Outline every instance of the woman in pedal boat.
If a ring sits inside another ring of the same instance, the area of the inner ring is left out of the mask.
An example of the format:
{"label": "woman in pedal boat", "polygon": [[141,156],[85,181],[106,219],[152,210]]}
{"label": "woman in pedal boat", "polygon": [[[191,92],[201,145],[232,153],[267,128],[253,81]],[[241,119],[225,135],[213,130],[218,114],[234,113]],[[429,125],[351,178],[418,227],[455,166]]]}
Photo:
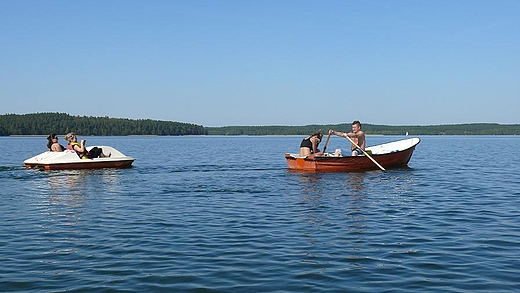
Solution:
{"label": "woman in pedal boat", "polygon": [[106,155],[103,153],[101,148],[94,147],[89,151],[87,151],[85,144],[86,144],[86,140],[81,140],[81,144],[77,142],[77,137],[73,132],[66,134],[65,138],[69,143],[67,147],[67,149],[76,151],[76,152],[80,158],[84,159],[101,158],[106,157],[110,157],[111,154]]}
{"label": "woman in pedal boat", "polygon": [[58,141],[58,135],[54,133],[53,133],[47,137],[48,141],[47,147],[49,150],[50,151],[57,152],[61,152],[65,150],[65,149]]}

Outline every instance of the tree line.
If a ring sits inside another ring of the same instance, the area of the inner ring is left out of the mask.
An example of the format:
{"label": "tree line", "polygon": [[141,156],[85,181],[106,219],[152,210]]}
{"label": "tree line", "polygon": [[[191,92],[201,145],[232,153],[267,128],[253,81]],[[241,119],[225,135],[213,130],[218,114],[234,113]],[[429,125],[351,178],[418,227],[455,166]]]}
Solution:
{"label": "tree line", "polygon": [[[135,120],[123,118],[118,118],[83,116],[74,116],[64,113],[36,113],[32,114],[10,114],[0,115],[0,136],[17,135],[47,135],[51,133],[63,134],[74,132],[80,135],[114,136],[137,135],[220,135],[308,135],[317,131],[325,133],[330,129],[342,131],[348,131],[352,128],[350,123],[336,124],[316,124],[300,126],[240,126],[206,127],[199,125],[187,123],[146,119],[139,119]],[[467,124],[430,125],[426,126],[394,126],[370,124],[363,124],[363,130],[370,135],[421,135],[520,135],[520,124],[475,123]]]}
{"label": "tree line", "polygon": [[[363,124],[363,130],[366,134],[373,135],[404,135],[408,133],[410,135],[516,135],[520,134],[520,124],[473,123],[469,124],[436,125],[420,126],[395,126],[368,124]],[[235,126],[213,127],[206,127],[208,135],[308,135],[321,130],[325,135],[329,129],[344,131],[350,131],[352,124],[330,124],[316,125],[294,126]]]}
{"label": "tree line", "polygon": [[99,117],[85,116],[74,116],[64,113],[35,113],[31,114],[10,114],[0,115],[0,136],[15,135],[48,135],[51,133],[64,134],[72,132],[82,135],[113,136],[138,135],[205,135],[207,133],[203,126],[194,124],[168,121],[162,121],[147,119],[142,119],[135,120],[120,118]]}

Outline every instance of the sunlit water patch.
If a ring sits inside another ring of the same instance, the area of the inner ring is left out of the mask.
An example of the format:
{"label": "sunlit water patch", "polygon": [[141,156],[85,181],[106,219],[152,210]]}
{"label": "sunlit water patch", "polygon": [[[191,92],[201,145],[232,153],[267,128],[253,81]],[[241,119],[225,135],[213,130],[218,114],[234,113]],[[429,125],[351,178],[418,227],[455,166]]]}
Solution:
{"label": "sunlit water patch", "polygon": [[[133,169],[105,170],[41,171],[23,168],[22,161],[44,150],[30,150],[27,146],[45,145],[45,139],[36,137],[0,138],[0,173],[1,191],[0,290],[26,292],[107,291],[148,292],[152,291],[269,292],[501,292],[518,291],[520,228],[518,173],[520,140],[516,137],[423,137],[414,154],[408,168],[354,173],[300,173],[287,170],[283,153],[297,150],[301,136],[273,137],[91,137],[89,143],[113,146],[136,159]],[[368,137],[369,144],[392,141],[399,137]],[[489,152],[489,145],[502,145],[500,153]],[[340,146],[343,141],[331,139],[331,147]]]}

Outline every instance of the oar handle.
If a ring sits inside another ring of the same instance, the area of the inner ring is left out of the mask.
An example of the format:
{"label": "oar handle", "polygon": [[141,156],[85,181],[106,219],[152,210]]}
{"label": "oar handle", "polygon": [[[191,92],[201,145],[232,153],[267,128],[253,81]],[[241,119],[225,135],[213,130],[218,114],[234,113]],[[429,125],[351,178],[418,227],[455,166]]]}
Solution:
{"label": "oar handle", "polygon": [[374,159],[357,144],[346,134],[346,138],[356,147],[362,151],[365,155],[366,156],[372,161],[383,171],[385,171],[385,169]]}
{"label": "oar handle", "polygon": [[326,149],[327,146],[331,136],[331,135],[330,131],[327,137],[326,141],[323,148],[323,153],[325,153]]}

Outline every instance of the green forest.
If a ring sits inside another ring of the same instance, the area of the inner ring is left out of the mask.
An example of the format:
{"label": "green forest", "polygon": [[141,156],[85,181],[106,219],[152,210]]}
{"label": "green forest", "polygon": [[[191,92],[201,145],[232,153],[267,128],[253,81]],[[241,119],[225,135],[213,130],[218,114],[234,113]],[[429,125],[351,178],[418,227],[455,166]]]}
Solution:
{"label": "green forest", "polygon": [[[112,136],[143,135],[175,136],[182,135],[307,135],[320,130],[325,133],[330,129],[342,131],[347,131],[351,129],[350,123],[336,124],[293,126],[240,126],[206,127],[199,125],[187,123],[146,119],[139,119],[135,120],[123,118],[118,118],[83,116],[74,116],[64,113],[34,113],[32,114],[10,114],[0,115],[0,136],[19,135],[49,135],[50,133],[65,134],[69,132],[74,132],[80,135]],[[394,126],[370,124],[363,124],[363,130],[370,135],[403,135],[407,133],[412,135],[520,135],[520,124],[472,123],[470,124],[459,124],[416,126]]]}
{"label": "green forest", "polygon": [[[474,123],[472,124],[436,125],[426,126],[394,126],[367,124],[363,124],[362,128],[365,133],[371,135],[404,135],[407,133],[410,135],[515,135],[520,134],[520,124],[509,125],[489,123]],[[350,131],[352,124],[347,124],[308,125],[304,126],[237,126],[215,127],[206,127],[208,135],[308,135],[318,131],[325,133],[330,129],[342,131]]]}
{"label": "green forest", "polygon": [[71,132],[81,135],[114,136],[139,135],[203,135],[207,134],[203,126],[193,124],[177,122],[152,120],[148,119],[142,120],[136,120],[117,118],[101,117],[73,116],[63,113],[36,113],[34,114],[25,114],[21,115],[13,114],[0,115],[0,136],[17,135],[48,135],[51,133],[64,134]]}

